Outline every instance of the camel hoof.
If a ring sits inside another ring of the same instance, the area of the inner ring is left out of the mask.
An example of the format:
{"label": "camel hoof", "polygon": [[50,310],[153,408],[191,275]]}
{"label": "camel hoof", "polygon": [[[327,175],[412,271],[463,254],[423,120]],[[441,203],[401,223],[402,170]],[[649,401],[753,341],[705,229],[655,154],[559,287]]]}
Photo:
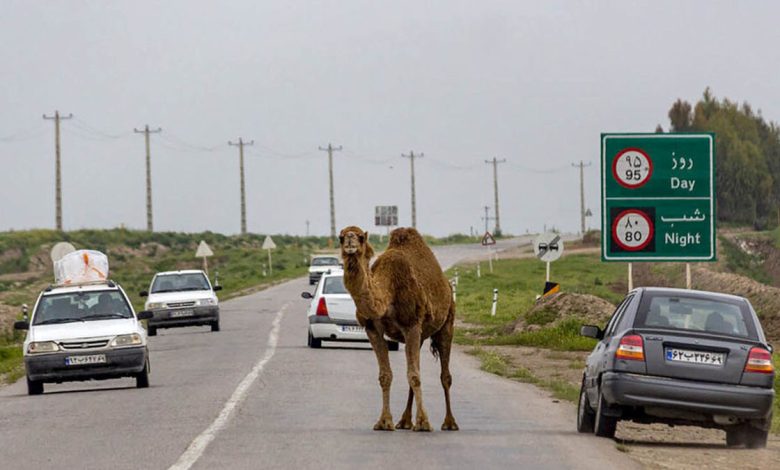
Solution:
{"label": "camel hoof", "polygon": [[425,421],[418,421],[418,423],[413,427],[413,431],[418,432],[432,432],[433,428],[427,420],[423,420]]}
{"label": "camel hoof", "polygon": [[396,425],[396,429],[402,429],[407,430],[412,429],[413,425],[410,417],[402,417]]}
{"label": "camel hoof", "polygon": [[376,431],[394,431],[395,427],[391,417],[383,417],[374,425],[373,429]]}
{"label": "camel hoof", "polygon": [[457,424],[454,420],[455,419],[451,420],[447,419],[449,420],[445,420],[441,427],[441,430],[446,431],[457,431],[460,429],[459,428]]}

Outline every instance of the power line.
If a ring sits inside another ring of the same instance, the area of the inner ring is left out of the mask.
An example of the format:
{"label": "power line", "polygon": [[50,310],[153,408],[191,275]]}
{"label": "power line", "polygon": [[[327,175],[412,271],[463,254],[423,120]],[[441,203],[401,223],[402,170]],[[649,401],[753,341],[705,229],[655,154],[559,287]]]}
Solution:
{"label": "power line", "polygon": [[61,157],[60,134],[60,124],[61,120],[66,120],[73,119],[73,114],[69,114],[68,116],[61,116],[56,109],[54,116],[50,117],[43,115],[43,120],[53,120],[55,124],[55,221],[57,231],[63,231],[62,216],[62,196],[61,191],[62,187],[61,180]]}
{"label": "power line", "polygon": [[485,164],[493,164],[494,193],[495,215],[494,217],[495,221],[495,228],[494,232],[497,236],[501,234],[499,207],[498,183],[497,178],[497,167],[499,163],[505,163],[506,159],[499,160],[495,157],[491,160],[485,160]]}
{"label": "power line", "polygon": [[228,141],[228,145],[239,147],[240,167],[240,182],[241,204],[241,234],[244,235],[247,233],[246,213],[245,188],[244,163],[244,146],[250,146],[254,145],[254,141],[244,142],[240,136],[237,143],[235,143]]}
{"label": "power line", "polygon": [[334,147],[329,143],[327,148],[319,147],[319,151],[328,151],[329,180],[330,204],[331,239],[335,241],[336,237],[335,209],[334,194],[333,171],[333,152],[343,150],[342,146]]}
{"label": "power line", "polygon": [[410,151],[409,155],[402,154],[401,156],[404,158],[409,158],[411,166],[411,205],[412,223],[412,227],[416,229],[416,199],[415,176],[415,168],[414,164],[415,158],[423,158],[425,154],[421,153],[416,156],[413,151]]}
{"label": "power line", "polygon": [[146,166],[146,201],[147,223],[147,231],[152,232],[153,230],[152,203],[151,171],[150,140],[150,134],[154,134],[161,133],[163,129],[159,128],[151,131],[147,123],[142,131],[134,128],[134,133],[144,134],[145,140],[146,160],[145,158]]}
{"label": "power line", "polygon": [[24,141],[33,139],[43,134],[46,130],[45,126],[40,125],[35,127],[28,129],[20,131],[4,136],[0,136],[0,141],[5,142],[11,143]]}

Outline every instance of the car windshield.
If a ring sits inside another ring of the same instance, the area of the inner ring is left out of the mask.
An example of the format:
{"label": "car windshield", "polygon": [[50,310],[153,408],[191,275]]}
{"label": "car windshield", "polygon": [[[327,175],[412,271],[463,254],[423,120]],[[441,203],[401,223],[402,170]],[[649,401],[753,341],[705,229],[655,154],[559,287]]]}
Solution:
{"label": "car windshield", "polygon": [[206,290],[211,289],[205,276],[203,273],[183,273],[179,274],[173,274],[159,275],[155,278],[151,289],[151,293],[159,293],[185,291]]}
{"label": "car windshield", "polygon": [[636,327],[648,327],[703,332],[754,339],[757,339],[756,328],[747,302],[736,299],[719,299],[666,295],[656,295],[647,296],[641,303],[636,321]]}
{"label": "car windshield", "polygon": [[349,294],[345,287],[342,276],[334,276],[330,277],[325,277],[324,284],[322,294]]}
{"label": "car windshield", "polygon": [[338,258],[334,257],[321,257],[317,258],[313,258],[311,265],[314,266],[337,266],[340,264]]}
{"label": "car windshield", "polygon": [[100,320],[122,318],[132,318],[132,312],[124,296],[117,290],[110,291],[74,292],[65,294],[49,295],[41,298],[34,316],[33,324],[38,325],[93,320]]}

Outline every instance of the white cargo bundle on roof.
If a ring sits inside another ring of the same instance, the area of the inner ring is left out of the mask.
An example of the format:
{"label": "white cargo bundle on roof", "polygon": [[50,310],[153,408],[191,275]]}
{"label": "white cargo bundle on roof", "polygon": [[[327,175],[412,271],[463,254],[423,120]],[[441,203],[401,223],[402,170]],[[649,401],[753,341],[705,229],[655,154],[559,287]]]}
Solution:
{"label": "white cargo bundle on roof", "polygon": [[107,256],[99,251],[91,250],[79,250],[67,254],[54,263],[55,285],[74,285],[99,282],[108,280],[109,271],[109,265]]}

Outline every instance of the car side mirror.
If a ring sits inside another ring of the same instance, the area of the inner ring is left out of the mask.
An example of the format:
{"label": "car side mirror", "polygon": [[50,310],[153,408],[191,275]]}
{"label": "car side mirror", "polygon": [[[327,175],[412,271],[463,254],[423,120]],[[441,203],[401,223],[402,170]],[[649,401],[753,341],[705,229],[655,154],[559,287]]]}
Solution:
{"label": "car side mirror", "polygon": [[220,291],[224,288],[223,287],[222,285],[216,285],[214,286],[213,287],[213,291]]}
{"label": "car side mirror", "polygon": [[580,330],[580,334],[581,336],[593,338],[599,340],[603,339],[604,333],[598,326],[588,325],[583,325]]}
{"label": "car side mirror", "polygon": [[30,325],[29,326],[29,322],[23,320],[21,321],[16,321],[13,326],[15,330],[28,330]]}
{"label": "car side mirror", "polygon": [[138,313],[137,316],[138,320],[148,320],[153,318],[154,316],[153,312],[146,310]]}
{"label": "car side mirror", "polygon": [[305,299],[313,299],[313,295],[309,292],[302,292],[301,297]]}
{"label": "car side mirror", "polygon": [[148,291],[144,291],[146,290],[142,291],[139,294],[140,297],[148,297],[149,294]]}

